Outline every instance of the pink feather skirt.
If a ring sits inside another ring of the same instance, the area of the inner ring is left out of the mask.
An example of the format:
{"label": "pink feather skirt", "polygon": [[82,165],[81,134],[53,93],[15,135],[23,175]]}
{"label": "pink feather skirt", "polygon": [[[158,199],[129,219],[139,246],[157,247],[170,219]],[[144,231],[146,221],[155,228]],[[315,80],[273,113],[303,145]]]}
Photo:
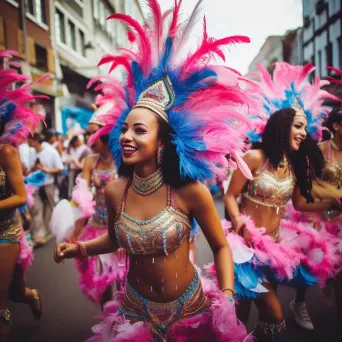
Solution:
{"label": "pink feather skirt", "polygon": [[[235,305],[228,302],[224,295],[220,292],[210,280],[206,280],[206,284],[203,289],[205,297],[208,303],[207,309],[203,313],[173,322],[167,328],[167,334],[161,339],[153,334],[153,330],[151,324],[148,320],[143,320],[131,323],[128,317],[121,313],[120,308],[124,302],[125,298],[125,291],[117,292],[115,300],[105,304],[104,310],[101,315],[101,323],[92,328],[93,336],[89,338],[88,342],[100,342],[104,341],[109,342],[151,342],[155,341],[186,342],[195,341],[210,342],[214,341],[221,342],[252,342],[253,338],[248,334],[244,325],[236,318],[235,309]],[[200,282],[199,286],[202,286]]]}
{"label": "pink feather skirt", "polygon": [[[79,274],[79,285],[81,290],[89,299],[98,304],[100,303],[106,289],[111,286],[116,282],[124,282],[126,274],[126,267],[124,257],[120,256],[120,252],[89,257],[86,259],[76,259],[75,264]],[[79,241],[87,241],[98,237],[106,233],[107,228],[95,228],[88,224],[84,229],[80,237]]]}
{"label": "pink feather skirt", "polygon": [[[338,212],[334,211],[329,214],[325,213],[302,213],[295,210],[291,202],[288,202],[285,213],[287,220],[282,224],[288,228],[288,233],[292,235],[294,230],[299,230],[301,234],[301,238],[297,240],[303,252],[306,256],[305,261],[313,271],[313,273],[318,277],[319,283],[323,286],[328,278],[334,278],[342,269],[342,215]],[[299,223],[297,229],[296,222]]]}
{"label": "pink feather skirt", "polygon": [[33,259],[33,251],[26,238],[26,236],[23,230],[22,230],[20,238],[20,252],[17,260],[17,264],[19,264],[23,271],[23,272],[27,272],[26,271],[31,264]]}
{"label": "pink feather skirt", "polygon": [[[238,299],[248,298],[254,299],[268,291],[263,283],[272,282],[297,288],[313,286],[317,284],[324,286],[326,280],[334,274],[337,260],[335,242],[329,234],[324,235],[320,234],[308,224],[282,220],[281,224],[280,233],[276,239],[269,235],[265,234],[265,228],[256,228],[252,220],[246,216],[242,217],[250,237],[248,242],[240,236],[228,230],[232,227],[230,222],[222,221],[226,237],[232,251],[235,275],[235,289]],[[207,272],[212,276],[216,276],[216,271],[213,263],[206,266]]]}

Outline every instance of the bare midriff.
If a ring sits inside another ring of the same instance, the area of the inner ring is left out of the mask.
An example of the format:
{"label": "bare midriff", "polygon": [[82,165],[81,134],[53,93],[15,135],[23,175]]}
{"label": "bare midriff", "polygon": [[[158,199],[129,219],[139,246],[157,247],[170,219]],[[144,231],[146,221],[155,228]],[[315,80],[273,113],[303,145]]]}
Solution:
{"label": "bare midriff", "polygon": [[178,248],[168,252],[168,255],[163,254],[147,255],[137,255],[129,254],[130,268],[128,275],[128,282],[137,292],[150,301],[167,303],[178,298],[188,287],[195,274],[194,267],[189,259],[189,239],[184,239]]}
{"label": "bare midriff", "polygon": [[280,225],[280,220],[284,212],[284,208],[280,208],[268,207],[255,203],[244,197],[242,197],[241,212],[243,215],[248,216],[252,219],[256,227],[262,227],[266,229],[266,233],[271,235],[276,232]]}

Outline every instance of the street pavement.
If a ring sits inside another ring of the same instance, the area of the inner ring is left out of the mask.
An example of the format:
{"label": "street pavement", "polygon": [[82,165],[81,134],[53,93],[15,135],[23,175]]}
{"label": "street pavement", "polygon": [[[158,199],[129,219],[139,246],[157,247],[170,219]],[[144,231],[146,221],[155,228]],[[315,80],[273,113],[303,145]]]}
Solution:
{"label": "street pavement", "polygon": [[[91,328],[96,322],[96,317],[100,312],[100,308],[85,298],[78,289],[78,279],[72,261],[68,260],[63,264],[55,264],[53,260],[53,251],[55,244],[53,240],[45,246],[35,251],[35,259],[26,276],[27,286],[39,289],[43,304],[43,315],[40,321],[34,320],[28,307],[23,304],[11,303],[10,308],[12,312],[12,337],[10,342],[81,342],[91,335]],[[310,289],[307,296],[307,304],[315,327],[315,331],[308,331],[296,326],[290,312],[289,303],[294,295],[294,290],[282,287],[279,292],[288,328],[286,332],[277,342],[338,342],[342,340],[335,337],[336,325],[335,306],[329,307],[324,304],[322,296],[318,288]],[[201,235],[197,247],[197,262],[200,267],[212,261],[212,254],[205,239]],[[253,307],[247,329],[251,331],[257,319],[257,310]],[[216,207],[221,217],[223,217],[223,201],[217,198]]]}

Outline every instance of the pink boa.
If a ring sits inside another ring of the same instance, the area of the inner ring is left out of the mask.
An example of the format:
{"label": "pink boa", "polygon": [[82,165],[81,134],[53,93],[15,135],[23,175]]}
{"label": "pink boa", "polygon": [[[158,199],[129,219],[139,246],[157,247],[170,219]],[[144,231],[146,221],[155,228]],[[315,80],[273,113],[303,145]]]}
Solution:
{"label": "pink boa", "polygon": [[249,232],[251,245],[253,246],[254,252],[257,259],[262,265],[267,265],[274,271],[277,278],[282,279],[292,279],[294,271],[300,264],[302,257],[298,250],[289,245],[281,243],[275,243],[271,236],[265,234],[265,228],[256,228],[254,222],[248,217],[242,215],[241,218],[245,224],[246,230]]}
{"label": "pink boa", "polygon": [[295,248],[301,252],[302,256],[301,260],[303,264],[307,265],[311,271],[313,275],[317,277],[321,285],[324,286],[327,279],[333,277],[336,271],[335,265],[338,263],[338,257],[336,251],[336,239],[330,234],[323,229],[320,231],[315,230],[311,225],[287,220],[281,220],[281,238],[285,243],[292,244]]}
{"label": "pink boa", "polygon": [[26,239],[26,237],[24,232],[23,229],[21,233],[20,244],[20,251],[17,262],[20,265],[24,272],[26,272],[26,271],[31,264],[33,259],[33,252]]}
{"label": "pink boa", "polygon": [[95,203],[93,200],[93,195],[91,191],[90,191],[87,183],[86,180],[80,177],[77,177],[75,186],[72,193],[72,200],[77,203],[78,206],[81,211],[84,218],[90,217],[94,212],[95,211],[94,209]]}
{"label": "pink boa", "polygon": [[306,265],[311,269],[313,273],[318,279],[320,284],[323,286],[328,278],[335,277],[342,269],[342,242],[341,244],[342,233],[340,228],[342,225],[342,215],[335,215],[329,218],[323,213],[303,213],[295,210],[291,202],[286,205],[285,217],[289,220],[282,220],[282,238],[295,242],[304,255],[303,260]]}
{"label": "pink boa", "polygon": [[[235,311],[235,306],[229,303],[223,294],[219,291],[212,290],[208,290],[204,292],[210,300],[211,304],[209,310],[202,314],[174,323],[170,328],[167,340],[171,342],[186,342],[197,341],[210,342],[214,341],[221,342],[252,342],[253,338],[247,334],[245,326],[236,318]],[[105,304],[104,311],[100,316],[102,322],[92,328],[94,334],[87,342],[126,342],[130,341],[145,342],[153,342],[154,340],[147,323],[143,322],[138,322],[131,324],[118,310],[124,298],[124,292],[117,292],[115,300]]]}
{"label": "pink boa", "polygon": [[[79,281],[79,285],[81,289],[89,299],[99,304],[102,298],[104,291],[115,282],[118,281],[123,282],[126,276],[126,270],[125,261],[120,259],[117,253],[103,255],[90,257],[86,259],[76,259],[75,262],[76,267],[79,273],[80,280]],[[106,232],[106,229],[93,228],[88,224],[80,237],[80,241],[87,241],[102,235]],[[98,264],[100,262],[102,271],[100,274]]]}

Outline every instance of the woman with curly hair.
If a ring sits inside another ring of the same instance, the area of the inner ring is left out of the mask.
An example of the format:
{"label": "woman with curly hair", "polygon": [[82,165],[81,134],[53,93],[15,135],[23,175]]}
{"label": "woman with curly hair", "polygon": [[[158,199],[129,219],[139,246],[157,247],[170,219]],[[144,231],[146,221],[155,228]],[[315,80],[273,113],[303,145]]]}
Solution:
{"label": "woman with curly hair", "polygon": [[[293,222],[282,220],[285,205],[291,198],[295,209],[302,211],[319,211],[332,209],[338,202],[331,199],[325,201],[325,194],[314,179],[322,176],[324,165],[324,158],[315,140],[320,134],[319,122],[323,120],[321,104],[324,97],[334,97],[328,93],[320,92],[306,80],[312,66],[291,66],[286,63],[277,63],[273,81],[265,69],[260,65],[260,86],[265,112],[260,114],[261,123],[256,124],[258,129],[250,134],[252,141],[257,140],[252,149],[245,154],[244,159],[253,174],[253,180],[248,180],[238,169],[234,172],[224,200],[231,220],[231,228],[236,234],[226,232],[228,241],[233,245],[233,257],[235,264],[235,287],[241,300],[238,310],[238,316],[245,324],[248,320],[251,299],[254,299],[259,312],[259,319],[256,326],[255,335],[258,341],[274,341],[277,334],[285,329],[285,322],[280,301],[277,295],[277,284],[281,283],[297,287],[304,287],[316,284],[318,277],[328,268],[334,267],[331,254],[313,232]],[[304,245],[317,248],[324,252],[324,261],[319,265],[313,265],[311,260],[305,256]],[[322,201],[316,201],[318,195]],[[242,198],[239,206],[238,197]]]}

